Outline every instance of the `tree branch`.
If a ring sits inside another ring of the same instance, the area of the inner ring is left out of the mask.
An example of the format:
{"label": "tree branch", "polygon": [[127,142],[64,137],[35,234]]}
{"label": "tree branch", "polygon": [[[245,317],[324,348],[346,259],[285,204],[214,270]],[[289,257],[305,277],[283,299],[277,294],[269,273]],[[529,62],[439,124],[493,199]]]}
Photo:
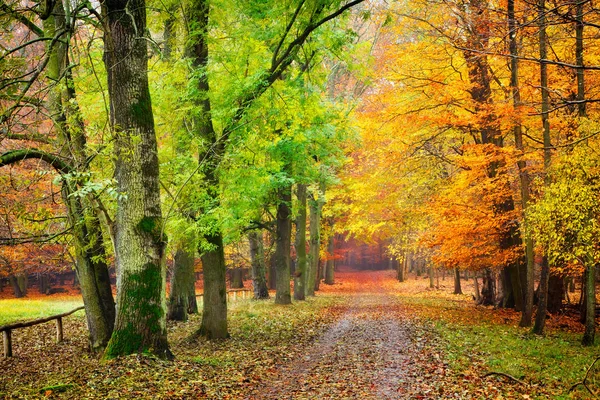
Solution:
{"label": "tree branch", "polygon": [[67,163],[57,156],[37,149],[22,149],[18,150],[12,150],[0,155],[0,167],[16,163],[17,162],[29,159],[39,159],[49,164],[59,172],[64,174],[73,172],[73,168]]}

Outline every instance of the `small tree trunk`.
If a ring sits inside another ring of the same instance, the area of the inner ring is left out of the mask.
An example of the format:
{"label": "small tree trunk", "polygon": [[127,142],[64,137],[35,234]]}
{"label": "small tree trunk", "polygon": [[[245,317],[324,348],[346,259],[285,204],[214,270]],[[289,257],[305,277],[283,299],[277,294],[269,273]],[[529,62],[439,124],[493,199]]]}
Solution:
{"label": "small tree trunk", "polygon": [[435,280],[434,282],[435,274],[435,269],[433,263],[431,263],[428,271],[429,279],[429,286],[430,288],[434,288],[435,286]]}
{"label": "small tree trunk", "polygon": [[279,203],[277,209],[277,222],[276,245],[275,258],[277,275],[276,282],[276,293],[275,304],[291,304],[291,294],[290,281],[291,277],[290,270],[291,225],[290,215],[291,216],[290,208],[291,200],[291,187],[287,186],[279,190]]}
{"label": "small tree trunk", "polygon": [[586,346],[590,346],[594,344],[595,336],[595,309],[596,305],[595,280],[595,267],[591,259],[587,268],[586,280],[587,278],[586,287],[586,296],[587,300],[586,304],[585,325],[585,331],[582,340],[582,345]]}
{"label": "small tree trunk", "polygon": [[546,256],[544,256],[543,259],[540,278],[540,281],[538,289],[538,306],[534,325],[533,329],[533,333],[541,335],[544,330],[547,311],[548,298],[549,272],[549,267],[548,260]]}
{"label": "small tree trunk", "polygon": [[[455,269],[454,267],[454,294],[463,294],[462,291],[461,285],[460,270],[457,266]],[[478,292],[478,287],[477,290]]]}
{"label": "small tree trunk", "polygon": [[38,274],[38,289],[40,294],[48,294],[51,287],[50,284],[48,276],[45,274]]}
{"label": "small tree trunk", "polygon": [[13,289],[14,295],[17,298],[21,298],[25,296],[25,295],[22,291],[17,278],[15,275],[9,275],[9,281]]}
{"label": "small tree trunk", "polygon": [[309,202],[309,218],[310,222],[309,235],[310,236],[307,269],[306,294],[308,296],[314,296],[316,290],[318,290],[319,274],[320,231],[321,219],[321,212],[323,201],[321,197],[315,198],[313,197]]}
{"label": "small tree trunk", "polygon": [[201,327],[196,333],[209,339],[221,339],[229,337],[227,319],[227,302],[226,271],[223,240],[221,233],[216,233],[212,235],[204,236],[211,246],[211,250],[205,251],[202,255],[204,293],[203,294],[203,309]]}
{"label": "small tree trunk", "polygon": [[402,259],[402,263],[397,260],[396,261],[397,271],[397,275],[399,282],[404,282],[405,280],[405,271],[407,259],[407,255],[406,253]]}
{"label": "small tree trunk", "polygon": [[333,232],[329,239],[328,244],[328,256],[325,267],[325,274],[324,283],[328,285],[334,285],[334,264],[335,266],[334,257],[334,237]]}
{"label": "small tree trunk", "polygon": [[548,292],[548,302],[547,311],[552,314],[558,313],[562,308],[564,297],[565,290],[564,285],[564,277],[558,275],[551,272],[549,277]]}
{"label": "small tree trunk", "polygon": [[297,188],[298,209],[298,213],[296,221],[296,241],[295,246],[297,258],[296,269],[294,276],[294,300],[305,300],[307,290],[306,286],[307,278],[307,264],[306,241],[306,226],[307,212],[306,208],[307,198],[307,190],[306,185],[299,184]]}
{"label": "small tree trunk", "polygon": [[178,247],[174,257],[173,270],[171,276],[171,284],[169,298],[168,315],[168,319],[179,321],[186,321],[188,312],[190,308],[190,299],[192,296],[195,300],[195,289],[194,282],[195,278],[194,269],[194,252],[186,249],[182,247]]}
{"label": "small tree trunk", "polygon": [[239,289],[244,287],[243,282],[243,269],[239,267],[238,267],[231,269],[231,274],[230,287],[233,289]]}
{"label": "small tree trunk", "polygon": [[315,291],[319,291],[320,289],[320,283],[322,279],[322,273],[324,269],[324,263],[322,260],[318,259],[317,278],[316,276],[315,284],[315,288],[314,286]]}
{"label": "small tree trunk", "polygon": [[276,260],[275,255],[276,254],[272,253],[269,259],[269,265],[268,284],[268,288],[271,290],[276,290],[277,286],[277,282],[276,277],[277,277],[276,264]]}
{"label": "small tree trunk", "polygon": [[495,305],[495,294],[496,290],[495,279],[492,272],[489,268],[484,268],[483,282],[479,304],[484,305]]}
{"label": "small tree trunk", "polygon": [[473,279],[474,277],[474,282],[475,300],[478,305],[481,301],[481,297],[477,273],[475,273]]}
{"label": "small tree trunk", "polygon": [[266,282],[266,269],[264,255],[263,241],[261,232],[257,231],[253,231],[249,235],[250,252],[252,269],[252,274],[254,297],[256,299],[269,299],[269,294]]}

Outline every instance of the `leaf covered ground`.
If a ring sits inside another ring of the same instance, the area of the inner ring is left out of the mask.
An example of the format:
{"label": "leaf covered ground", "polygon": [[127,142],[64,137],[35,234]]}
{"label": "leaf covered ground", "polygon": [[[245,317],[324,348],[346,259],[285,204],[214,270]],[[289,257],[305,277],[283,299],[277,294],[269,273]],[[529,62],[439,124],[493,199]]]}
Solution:
{"label": "leaf covered ground", "polygon": [[[475,306],[468,295],[450,295],[450,288],[428,289],[428,281],[421,278],[398,284],[391,272],[339,272],[334,286],[323,285],[316,298],[289,306],[278,306],[269,301],[240,300],[231,305],[230,324],[231,339],[222,341],[188,341],[189,336],[199,326],[200,316],[192,316],[189,322],[169,324],[169,338],[176,360],[170,363],[139,354],[103,363],[86,350],[85,320],[80,315],[65,319],[65,342],[54,344],[54,325],[47,324],[15,332],[13,337],[15,358],[0,360],[0,398],[98,398],[109,399],[132,398],[181,399],[198,398],[221,399],[427,399],[450,398],[460,399],[585,398],[585,392],[579,390],[572,396],[566,393],[572,384],[583,377],[585,369],[594,357],[596,350],[579,347],[577,333],[563,332],[564,322],[550,321],[550,333],[546,338],[531,337],[526,330],[515,326],[519,314]],[[509,373],[523,382],[518,383],[500,376],[482,377],[489,371]],[[577,330],[577,324],[570,323],[567,330]]]}

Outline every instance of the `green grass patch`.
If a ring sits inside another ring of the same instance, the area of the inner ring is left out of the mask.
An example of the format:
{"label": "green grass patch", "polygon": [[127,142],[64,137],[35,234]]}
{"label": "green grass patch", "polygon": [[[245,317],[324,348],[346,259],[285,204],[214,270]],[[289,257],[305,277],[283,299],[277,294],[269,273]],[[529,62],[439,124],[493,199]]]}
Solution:
{"label": "green grass patch", "polygon": [[68,296],[58,297],[54,296],[50,298],[36,298],[30,299],[26,298],[18,299],[0,299],[0,326],[20,321],[26,321],[34,319],[46,317],[51,315],[63,313],[69,311],[82,305],[82,301],[80,297]]}
{"label": "green grass patch", "polygon": [[[581,334],[562,332],[554,332],[541,336],[532,334],[531,329],[518,327],[516,321],[493,316],[497,311],[475,309],[471,301],[450,303],[445,298],[404,295],[403,300],[433,324],[437,333],[441,337],[440,346],[451,369],[459,373],[482,375],[488,372],[502,372],[542,389],[544,393],[551,393],[553,398],[562,399],[585,398],[585,392],[579,391],[571,395],[568,392],[569,388],[584,377],[586,370],[598,355],[598,347],[581,347]],[[599,390],[600,386],[596,386],[593,390]]]}
{"label": "green grass patch", "polygon": [[39,390],[40,395],[41,394],[48,395],[52,393],[62,393],[67,391],[75,386],[74,384],[56,384],[58,385],[53,385],[44,387]]}

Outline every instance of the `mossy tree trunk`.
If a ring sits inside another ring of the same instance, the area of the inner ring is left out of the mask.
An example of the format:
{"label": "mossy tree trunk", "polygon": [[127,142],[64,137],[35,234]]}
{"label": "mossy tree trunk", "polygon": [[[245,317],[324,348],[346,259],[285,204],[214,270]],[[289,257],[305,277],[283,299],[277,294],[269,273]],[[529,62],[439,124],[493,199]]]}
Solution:
{"label": "mossy tree trunk", "polygon": [[266,269],[264,253],[264,248],[262,234],[260,231],[253,231],[248,236],[249,240],[252,271],[253,289],[255,299],[269,299],[269,294],[266,279]]}
{"label": "mossy tree trunk", "polygon": [[[76,269],[86,313],[90,345],[93,350],[102,350],[108,342],[113,330],[115,317],[115,304],[112,293],[101,224],[88,197],[75,196],[76,188],[86,182],[72,176],[63,180],[62,195],[67,211],[68,220],[73,229]],[[68,44],[71,33],[65,33],[63,39],[49,49],[49,60],[46,73],[53,86],[48,97],[48,107],[52,113],[52,118],[58,139],[57,144],[61,154],[66,159],[71,160],[71,168],[75,171],[82,173],[88,172],[85,127],[77,101],[75,89],[68,58]],[[62,2],[55,2],[53,10],[49,18],[44,21],[44,29],[49,37],[55,36],[58,31],[66,32],[67,21]]]}
{"label": "mossy tree trunk", "polygon": [[276,268],[276,294],[275,303],[280,304],[291,304],[291,294],[290,281],[291,277],[290,270],[291,225],[291,212],[290,208],[291,202],[291,186],[284,186],[278,190],[278,199],[279,203],[277,207],[276,242],[275,258]]}
{"label": "mossy tree trunk", "polygon": [[[334,277],[335,259],[335,241],[333,231],[328,241],[328,246],[327,250],[328,254],[327,261],[325,265],[325,270],[324,283],[329,285],[333,285],[335,281]],[[331,229],[333,229],[333,223],[331,223]]]}
{"label": "mossy tree trunk", "polygon": [[166,318],[166,293],[165,238],[163,232],[163,222],[160,199],[159,172],[157,145],[148,81],[148,59],[147,40],[142,36],[146,34],[146,4],[144,0],[108,0],[103,3],[107,17],[108,30],[105,34],[105,52],[104,57],[108,79],[108,89],[110,101],[110,122],[114,132],[115,174],[119,196],[117,204],[115,242],[117,278],[117,312],[114,331],[105,351],[107,358],[139,352],[150,352],[162,358],[172,358],[167,341]]}
{"label": "mossy tree trunk", "polygon": [[195,299],[195,275],[194,270],[195,252],[181,247],[177,248],[174,258],[173,269],[171,276],[168,311],[168,320],[186,321],[190,308],[194,304],[190,304],[190,299]]}
{"label": "mossy tree trunk", "polygon": [[307,273],[306,231],[307,217],[307,189],[305,184],[298,184],[297,189],[298,209],[298,213],[296,221],[296,241],[295,246],[297,258],[296,269],[294,276],[294,300],[305,300],[306,295]]}

